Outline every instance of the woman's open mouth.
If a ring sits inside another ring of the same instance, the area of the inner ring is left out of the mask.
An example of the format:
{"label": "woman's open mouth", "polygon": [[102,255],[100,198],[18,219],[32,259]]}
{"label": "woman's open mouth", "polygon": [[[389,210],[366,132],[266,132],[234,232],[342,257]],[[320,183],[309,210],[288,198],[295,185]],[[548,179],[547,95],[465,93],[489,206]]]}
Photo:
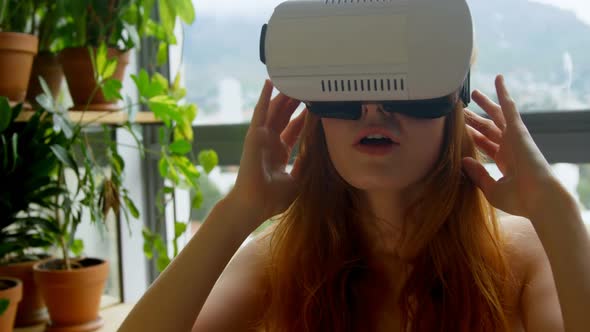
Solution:
{"label": "woman's open mouth", "polygon": [[354,146],[359,152],[375,156],[381,156],[386,155],[392,152],[399,144],[395,142],[390,138],[383,135],[375,134],[377,135],[369,135],[363,138],[356,144]]}

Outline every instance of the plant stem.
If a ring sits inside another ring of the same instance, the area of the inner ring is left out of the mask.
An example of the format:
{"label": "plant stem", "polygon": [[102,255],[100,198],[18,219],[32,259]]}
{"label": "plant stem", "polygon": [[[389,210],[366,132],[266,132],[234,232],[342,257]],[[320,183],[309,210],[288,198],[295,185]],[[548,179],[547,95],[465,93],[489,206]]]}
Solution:
{"label": "plant stem", "polygon": [[[59,243],[67,270],[71,270],[71,266],[70,264],[67,245],[65,241],[65,236],[64,231],[66,231],[65,227],[62,227],[60,220],[59,208],[56,208],[55,213],[55,217],[58,227],[60,231],[59,238]],[[63,173],[64,169],[60,164],[58,167],[58,185],[61,186],[65,182],[65,178]],[[56,196],[56,206],[59,206],[59,196]]]}

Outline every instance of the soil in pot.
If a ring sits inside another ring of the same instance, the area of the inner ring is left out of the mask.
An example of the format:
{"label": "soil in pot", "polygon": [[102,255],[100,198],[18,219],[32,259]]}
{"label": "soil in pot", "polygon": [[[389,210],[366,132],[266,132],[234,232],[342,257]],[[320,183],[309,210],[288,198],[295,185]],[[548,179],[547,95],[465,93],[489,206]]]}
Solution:
{"label": "soil in pot", "polygon": [[62,260],[51,260],[36,264],[34,268],[34,276],[49,311],[50,321],[46,332],[59,332],[66,331],[70,332],[93,331],[104,325],[102,319],[98,316],[101,298],[108,275],[108,262],[101,259],[85,258],[73,261],[75,268],[68,270],[63,269],[64,265]]}
{"label": "soil in pot", "polygon": [[18,304],[22,297],[22,282],[17,279],[5,277],[0,277],[0,301],[4,302],[8,301],[8,306],[4,312],[0,316],[0,331],[4,332],[13,331],[13,327],[17,309]]}
{"label": "soil in pot", "polygon": [[[96,89],[97,84],[93,72],[92,63],[89,52],[87,48],[69,48],[62,51],[59,56],[60,61],[62,65],[70,93],[74,102],[73,110],[81,111],[86,109],[90,111],[114,111],[122,109],[116,101],[107,101],[102,93],[101,89]],[[107,57],[110,58],[116,57],[118,61],[116,70],[112,78],[116,79],[122,82],[125,73],[125,69],[129,61],[129,52],[122,52],[113,48],[107,49]]]}
{"label": "soil in pot", "polygon": [[51,258],[47,255],[41,255],[33,260],[17,262],[12,262],[5,265],[0,265],[0,276],[7,276],[21,280],[23,284],[23,292],[22,299],[19,304],[15,324],[16,327],[22,327],[35,325],[44,323],[48,321],[48,313],[40,293],[34,280],[33,271],[33,265]]}
{"label": "soil in pot", "polygon": [[38,50],[38,38],[32,35],[20,33],[4,32],[0,32],[0,96],[5,96],[14,102],[23,102],[26,96],[27,88],[34,57]]}

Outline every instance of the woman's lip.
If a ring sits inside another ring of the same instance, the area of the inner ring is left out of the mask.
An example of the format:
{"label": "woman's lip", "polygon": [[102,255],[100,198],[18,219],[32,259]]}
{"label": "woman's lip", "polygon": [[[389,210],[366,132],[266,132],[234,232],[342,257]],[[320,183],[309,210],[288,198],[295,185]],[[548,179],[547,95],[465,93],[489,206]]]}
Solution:
{"label": "woman's lip", "polygon": [[395,148],[399,146],[399,144],[395,143],[393,143],[385,145],[367,145],[358,143],[360,144],[354,144],[354,148],[358,151],[365,154],[375,156],[383,156],[388,154],[392,152]]}
{"label": "woman's lip", "polygon": [[388,138],[395,144],[399,145],[399,138],[396,137],[391,131],[386,129],[382,127],[369,127],[360,131],[356,138],[354,142],[355,145],[360,144],[361,140],[366,137],[368,136],[375,135],[381,135]]}

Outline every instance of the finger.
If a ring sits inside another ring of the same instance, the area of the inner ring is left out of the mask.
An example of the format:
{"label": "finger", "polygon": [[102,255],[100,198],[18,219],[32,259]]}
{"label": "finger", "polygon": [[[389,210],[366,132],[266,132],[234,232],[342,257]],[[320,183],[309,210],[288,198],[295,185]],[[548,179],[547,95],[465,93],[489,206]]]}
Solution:
{"label": "finger", "polygon": [[305,117],[307,113],[307,107],[303,112],[290,122],[285,130],[281,134],[281,138],[290,149],[292,149],[298,139],[305,122]]}
{"label": "finger", "polygon": [[281,92],[270,102],[269,109],[266,121],[265,126],[271,129],[276,132],[281,132],[276,130],[275,131],[276,123],[283,114],[283,111],[285,107],[290,100],[290,98]]}
{"label": "finger", "polygon": [[475,90],[472,94],[473,99],[490,117],[496,125],[499,128],[503,131],[506,126],[506,121],[502,112],[501,107],[484,94],[478,90]]}
{"label": "finger", "polygon": [[499,149],[499,145],[493,142],[481,133],[475,129],[470,126],[467,126],[468,133],[473,139],[477,146],[487,154],[490,157],[495,161],[495,157]]}
{"label": "finger", "polygon": [[255,108],[253,116],[251,121],[250,128],[254,128],[259,127],[264,125],[266,120],[268,109],[273,88],[273,86],[270,80],[265,80],[265,82],[260,96],[257,104]]}
{"label": "finger", "polygon": [[291,117],[295,111],[299,106],[301,102],[294,99],[288,98],[286,102],[279,108],[273,111],[273,115],[268,124],[269,128],[278,133],[284,132],[286,126],[288,125]]}
{"label": "finger", "polygon": [[483,165],[476,160],[469,157],[467,157],[462,160],[463,167],[465,171],[469,177],[474,183],[478,188],[480,188],[488,200],[488,201],[492,202],[494,197],[494,190],[496,182],[489,174]]}
{"label": "finger", "polygon": [[520,115],[517,109],[516,105],[514,101],[511,97],[505,85],[504,77],[501,75],[497,75],[495,83],[497,92],[501,107],[504,117],[507,121],[507,125],[511,125],[518,124],[521,120]]}
{"label": "finger", "polygon": [[502,138],[502,131],[492,120],[486,119],[471,111],[465,108],[465,118],[466,124],[476,129],[481,133],[494,142],[499,144]]}

